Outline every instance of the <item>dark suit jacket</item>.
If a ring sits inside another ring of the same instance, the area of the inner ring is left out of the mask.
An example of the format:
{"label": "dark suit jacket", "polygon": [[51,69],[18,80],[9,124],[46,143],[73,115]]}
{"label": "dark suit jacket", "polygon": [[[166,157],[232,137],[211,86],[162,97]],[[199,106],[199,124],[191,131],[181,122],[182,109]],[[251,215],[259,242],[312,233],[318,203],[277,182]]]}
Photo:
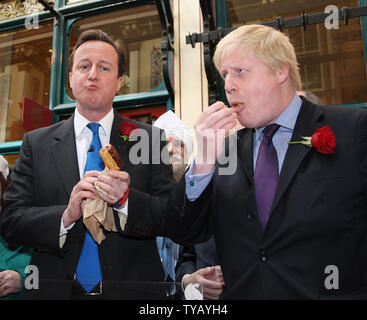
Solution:
{"label": "dark suit jacket", "polygon": [[179,258],[178,259],[175,270],[176,274],[176,282],[181,282],[184,275],[193,273],[198,270],[206,267],[219,265],[214,237],[212,237],[207,241],[202,243],[198,243],[191,246],[180,246]]}
{"label": "dark suit jacket", "polygon": [[[85,237],[85,227],[81,218],[76,222],[73,228],[69,231],[63,248],[59,249],[59,237],[61,217],[67,206],[72,189],[80,181],[73,122],[73,115],[69,120],[63,121],[46,128],[42,128],[25,134],[19,158],[12,173],[12,182],[4,196],[4,206],[1,215],[1,233],[7,241],[36,248],[30,263],[37,266],[39,270],[40,286],[39,290],[30,290],[34,297],[51,298],[69,298],[71,285]],[[128,119],[123,119],[115,113],[111,133],[110,143],[115,146],[123,162],[123,170],[129,172],[131,180],[128,208],[129,218],[124,230],[132,236],[125,236],[120,228],[116,210],[114,213],[119,232],[105,232],[106,238],[99,246],[100,261],[107,299],[123,295],[119,281],[164,281],[164,273],[157,248],[155,238],[151,236],[150,228],[134,220],[134,212],[141,211],[148,215],[159,214],[165,209],[168,195],[174,184],[171,167],[166,149],[161,153],[166,156],[165,163],[152,164],[153,150],[159,155],[166,143],[159,141],[161,131],[148,125]],[[134,123],[140,128],[145,129],[151,138],[152,130],[156,130],[158,139],[149,139],[149,164],[133,165],[129,159],[129,151],[135,142],[121,140],[119,130],[122,120]]]}
{"label": "dark suit jacket", "polygon": [[[213,232],[226,285],[223,294],[225,299],[304,299],[339,298],[367,298],[367,111],[363,109],[315,106],[304,99],[293,133],[292,141],[300,140],[300,136],[311,136],[317,128],[329,125],[336,136],[335,154],[321,154],[314,149],[301,144],[289,145],[282,168],[268,223],[263,233],[257,214],[253,183],[253,130],[243,129],[238,134],[236,151],[238,163],[235,175],[218,175],[218,164],[212,181],[196,201],[190,202],[185,196],[185,180],[181,181],[169,201],[168,219],[171,230],[170,238],[174,241],[186,245],[207,239]],[[332,272],[326,267],[337,266],[338,274],[333,267]],[[330,282],[334,282],[334,289],[330,289]]]}

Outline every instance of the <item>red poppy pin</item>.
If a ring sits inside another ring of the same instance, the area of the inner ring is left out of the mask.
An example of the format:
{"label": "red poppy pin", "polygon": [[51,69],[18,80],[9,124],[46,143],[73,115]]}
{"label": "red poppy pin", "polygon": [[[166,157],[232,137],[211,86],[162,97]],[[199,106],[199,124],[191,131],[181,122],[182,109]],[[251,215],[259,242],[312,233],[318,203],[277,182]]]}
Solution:
{"label": "red poppy pin", "polygon": [[325,126],[316,130],[314,134],[310,137],[301,137],[305,140],[301,141],[297,141],[289,142],[289,144],[299,144],[297,143],[303,144],[309,147],[314,147],[319,152],[323,154],[328,154],[335,153],[334,149],[336,146],[336,139],[334,134],[331,129],[328,125]]}
{"label": "red poppy pin", "polygon": [[129,141],[129,137],[130,137],[132,131],[138,128],[137,125],[131,123],[126,121],[125,121],[121,123],[120,128],[120,133],[121,138],[125,141]]}

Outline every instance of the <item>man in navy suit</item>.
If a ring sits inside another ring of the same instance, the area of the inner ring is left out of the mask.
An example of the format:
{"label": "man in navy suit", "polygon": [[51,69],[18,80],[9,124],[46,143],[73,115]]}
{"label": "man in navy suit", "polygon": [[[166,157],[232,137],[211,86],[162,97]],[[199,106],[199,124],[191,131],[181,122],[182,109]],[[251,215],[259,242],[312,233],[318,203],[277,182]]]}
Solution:
{"label": "man in navy suit", "polygon": [[[124,71],[124,56],[109,36],[100,30],[86,30],[79,38],[71,57],[70,85],[76,100],[76,110],[70,119],[25,134],[19,158],[12,173],[12,181],[4,197],[4,206],[1,215],[1,234],[10,242],[29,246],[35,249],[30,263],[38,267],[40,284],[39,288],[31,288],[25,292],[26,297],[47,299],[90,298],[151,298],[155,296],[148,284],[145,291],[135,282],[142,281],[146,284],[150,281],[157,282],[164,281],[164,272],[155,240],[149,227],[144,224],[134,220],[134,212],[143,211],[150,216],[161,213],[165,210],[168,195],[174,184],[169,157],[160,130],[149,125],[120,117],[113,109],[113,100],[121,85]],[[102,230],[105,239],[97,246],[102,279],[91,291],[86,292],[78,283],[78,278],[74,281],[86,234],[82,206],[86,199],[96,199],[97,195],[112,208],[117,232]],[[110,143],[115,147],[123,162],[121,171],[112,170],[106,175],[96,170],[84,172],[92,139],[92,132],[88,126],[90,122],[98,124],[99,136],[102,147]],[[134,163],[129,155],[136,142],[123,139],[121,129],[125,121],[134,125],[148,137],[144,151],[149,155],[148,163]],[[99,189],[109,193],[109,197],[104,193],[97,192],[97,184]],[[126,281],[133,284],[128,289]],[[123,235],[129,230],[130,236]]]}
{"label": "man in navy suit", "polygon": [[179,257],[176,266],[176,282],[181,282],[183,288],[186,288],[189,283],[198,283],[201,285],[203,293],[203,298],[207,300],[217,300],[222,292],[224,287],[223,277],[216,252],[216,247],[214,237],[212,237],[207,241],[202,243],[198,243],[191,246],[181,246],[180,248]]}
{"label": "man in navy suit", "polygon": [[[186,245],[204,241],[214,235],[225,284],[222,299],[330,299],[367,298],[367,111],[362,109],[318,106],[295,94],[302,86],[294,49],[287,37],[279,31],[260,25],[247,25],[238,28],[219,42],[214,57],[215,64],[224,82],[227,99],[234,108],[223,108],[223,102],[217,102],[207,108],[200,116],[195,125],[195,131],[198,143],[198,152],[192,165],[171,196],[165,222],[171,238],[176,242]],[[236,118],[245,128],[224,139],[236,122]],[[237,163],[233,172],[225,172],[230,161]],[[223,162],[223,155],[228,155],[228,163]]]}

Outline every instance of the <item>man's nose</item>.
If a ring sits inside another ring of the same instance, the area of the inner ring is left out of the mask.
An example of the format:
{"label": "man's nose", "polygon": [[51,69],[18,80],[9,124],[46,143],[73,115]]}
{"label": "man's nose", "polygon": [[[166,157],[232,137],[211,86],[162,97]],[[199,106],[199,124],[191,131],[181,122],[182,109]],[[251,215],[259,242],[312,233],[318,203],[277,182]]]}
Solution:
{"label": "man's nose", "polygon": [[235,82],[236,81],[233,81],[232,77],[228,74],[225,80],[225,91],[228,93],[232,93],[236,91],[237,91],[238,88]]}
{"label": "man's nose", "polygon": [[173,149],[172,142],[169,142],[167,145],[167,149],[170,156],[173,155]]}
{"label": "man's nose", "polygon": [[92,65],[89,71],[88,75],[88,79],[97,79],[98,77],[98,71],[97,66],[93,65]]}

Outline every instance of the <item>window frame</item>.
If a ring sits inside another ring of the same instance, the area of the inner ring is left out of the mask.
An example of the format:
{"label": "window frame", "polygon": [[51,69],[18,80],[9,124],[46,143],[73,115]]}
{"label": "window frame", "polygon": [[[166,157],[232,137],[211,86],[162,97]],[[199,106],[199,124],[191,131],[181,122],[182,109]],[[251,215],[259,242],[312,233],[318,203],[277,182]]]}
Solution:
{"label": "window frame", "polygon": [[[224,29],[228,28],[227,0],[214,0],[216,8],[215,12],[216,16],[217,26],[216,25],[217,31],[220,27]],[[361,24],[361,31],[364,51],[365,64],[367,68],[367,16],[365,16],[360,18]],[[363,102],[359,102],[347,104],[340,104],[342,105],[337,104],[332,106],[341,106],[363,108],[367,108],[367,101]],[[225,93],[222,79],[220,79],[220,96],[223,101],[227,101],[225,95]],[[358,0],[358,6],[367,6],[367,0]]]}
{"label": "window frame", "polygon": [[[70,4],[66,4],[66,0],[56,0],[54,8],[60,15],[56,18],[49,12],[40,12],[38,15],[38,20],[40,24],[47,22],[54,21],[52,45],[53,55],[53,59],[51,67],[51,75],[49,95],[49,107],[52,112],[52,123],[57,123],[63,118],[70,116],[74,111],[77,103],[69,97],[67,93],[66,84],[68,80],[68,61],[69,39],[69,32],[73,24],[77,21],[85,17],[95,16],[115,11],[146,5],[156,5],[155,0],[122,0],[112,3],[108,0],[83,1]],[[116,96],[113,101],[114,108],[119,111],[134,107],[138,108],[148,106],[166,104],[167,110],[171,110],[171,101],[163,79],[162,83],[156,88],[146,92],[135,93]],[[0,32],[4,32],[14,30],[20,28],[24,28],[26,16],[22,16],[0,22]],[[0,143],[0,154],[15,154],[19,153],[21,146],[22,140]]]}

